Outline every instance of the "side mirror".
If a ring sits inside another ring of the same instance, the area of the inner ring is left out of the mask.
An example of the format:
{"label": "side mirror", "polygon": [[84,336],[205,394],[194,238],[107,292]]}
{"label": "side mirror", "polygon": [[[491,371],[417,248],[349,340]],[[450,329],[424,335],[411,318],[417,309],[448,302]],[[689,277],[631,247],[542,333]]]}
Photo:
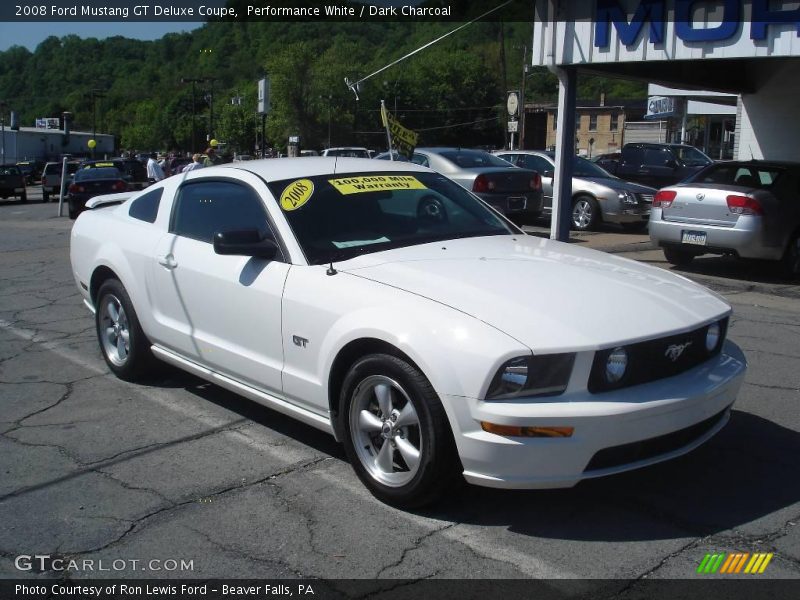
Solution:
{"label": "side mirror", "polygon": [[263,238],[257,229],[246,229],[244,230],[232,230],[216,232],[213,239],[213,246],[216,254],[225,255],[238,255],[270,260],[274,259],[278,250],[278,246],[272,239]]}
{"label": "side mirror", "polygon": [[542,177],[547,178],[553,178],[554,174],[554,171],[552,170],[546,170],[541,173],[541,175]]}

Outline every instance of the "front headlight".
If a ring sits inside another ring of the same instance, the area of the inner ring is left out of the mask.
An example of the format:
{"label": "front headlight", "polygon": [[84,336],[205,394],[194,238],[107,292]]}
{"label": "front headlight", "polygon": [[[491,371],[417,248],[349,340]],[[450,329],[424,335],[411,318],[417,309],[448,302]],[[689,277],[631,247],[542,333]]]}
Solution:
{"label": "front headlight", "polygon": [[555,396],[564,392],[567,386],[575,358],[575,353],[565,353],[536,356],[528,356],[515,358],[508,361],[500,368],[490,384],[486,400],[496,400],[523,397]]}
{"label": "front headlight", "polygon": [[629,191],[620,191],[618,194],[618,198],[625,204],[638,204],[638,200],[635,194]]}

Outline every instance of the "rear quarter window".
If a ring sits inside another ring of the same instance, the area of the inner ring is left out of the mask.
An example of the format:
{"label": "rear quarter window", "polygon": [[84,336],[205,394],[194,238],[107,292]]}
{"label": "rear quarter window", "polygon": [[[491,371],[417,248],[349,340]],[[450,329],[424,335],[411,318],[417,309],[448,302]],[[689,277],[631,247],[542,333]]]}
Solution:
{"label": "rear quarter window", "polygon": [[163,188],[159,188],[136,198],[131,204],[129,211],[129,216],[135,219],[150,223],[154,223],[157,217],[160,202],[163,192]]}

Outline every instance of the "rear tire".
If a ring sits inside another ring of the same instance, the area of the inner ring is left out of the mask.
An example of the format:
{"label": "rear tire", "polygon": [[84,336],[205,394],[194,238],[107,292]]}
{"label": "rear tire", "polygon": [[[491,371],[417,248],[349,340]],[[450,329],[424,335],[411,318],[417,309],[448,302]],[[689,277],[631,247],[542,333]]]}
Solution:
{"label": "rear tire", "polygon": [[673,247],[666,246],[662,248],[666,259],[670,264],[678,266],[686,266],[692,262],[696,255],[688,251]]}
{"label": "rear tire", "polygon": [[50,201],[49,198],[49,194],[47,191],[43,191],[42,196],[42,200],[44,203],[48,203]]}
{"label": "rear tire", "polygon": [[797,231],[791,238],[782,259],[784,276],[792,280],[800,279],[800,231]]}
{"label": "rear tire", "polygon": [[27,193],[25,190],[20,197],[20,201],[23,203],[27,203],[28,200]]}
{"label": "rear tire", "polygon": [[373,354],[362,358],[351,367],[341,387],[339,418],[346,453],[357,475],[372,494],[385,503],[404,508],[417,507],[434,502],[450,487],[459,482],[458,458],[449,422],[440,400],[427,379],[421,372],[401,358],[384,354]]}
{"label": "rear tire", "polygon": [[155,361],[150,349],[151,344],[143,332],[129,296],[121,282],[115,279],[109,279],[103,283],[98,291],[95,316],[96,331],[102,355],[111,371],[119,378],[128,381],[141,380],[154,365]]}
{"label": "rear tire", "polygon": [[572,228],[578,231],[591,231],[596,227],[600,220],[600,207],[596,200],[590,196],[580,195],[573,200],[571,218],[571,222]]}

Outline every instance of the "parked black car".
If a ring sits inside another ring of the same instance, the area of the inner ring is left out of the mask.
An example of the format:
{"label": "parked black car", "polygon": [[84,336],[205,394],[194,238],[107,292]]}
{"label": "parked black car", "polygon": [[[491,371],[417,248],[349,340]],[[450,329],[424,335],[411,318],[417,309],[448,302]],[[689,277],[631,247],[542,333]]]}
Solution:
{"label": "parked black car", "polygon": [[35,182],[40,180],[44,164],[42,161],[19,161],[17,165],[25,178],[28,185],[33,185]]}
{"label": "parked black car", "polygon": [[623,147],[618,161],[614,164],[613,159],[600,163],[603,168],[622,179],[643,184],[657,189],[680,182],[714,162],[701,151],[692,146],[680,144],[630,143]]}
{"label": "parked black car", "polygon": [[86,201],[99,195],[124,192],[130,189],[121,171],[114,166],[104,166],[108,163],[97,162],[79,169],[75,174],[68,190],[67,200],[69,209],[69,217],[74,220],[85,208]]}
{"label": "parked black car", "polygon": [[0,165],[0,198],[6,199],[10,197],[19,197],[22,202],[27,202],[26,183],[23,174],[17,166],[12,164]]}

